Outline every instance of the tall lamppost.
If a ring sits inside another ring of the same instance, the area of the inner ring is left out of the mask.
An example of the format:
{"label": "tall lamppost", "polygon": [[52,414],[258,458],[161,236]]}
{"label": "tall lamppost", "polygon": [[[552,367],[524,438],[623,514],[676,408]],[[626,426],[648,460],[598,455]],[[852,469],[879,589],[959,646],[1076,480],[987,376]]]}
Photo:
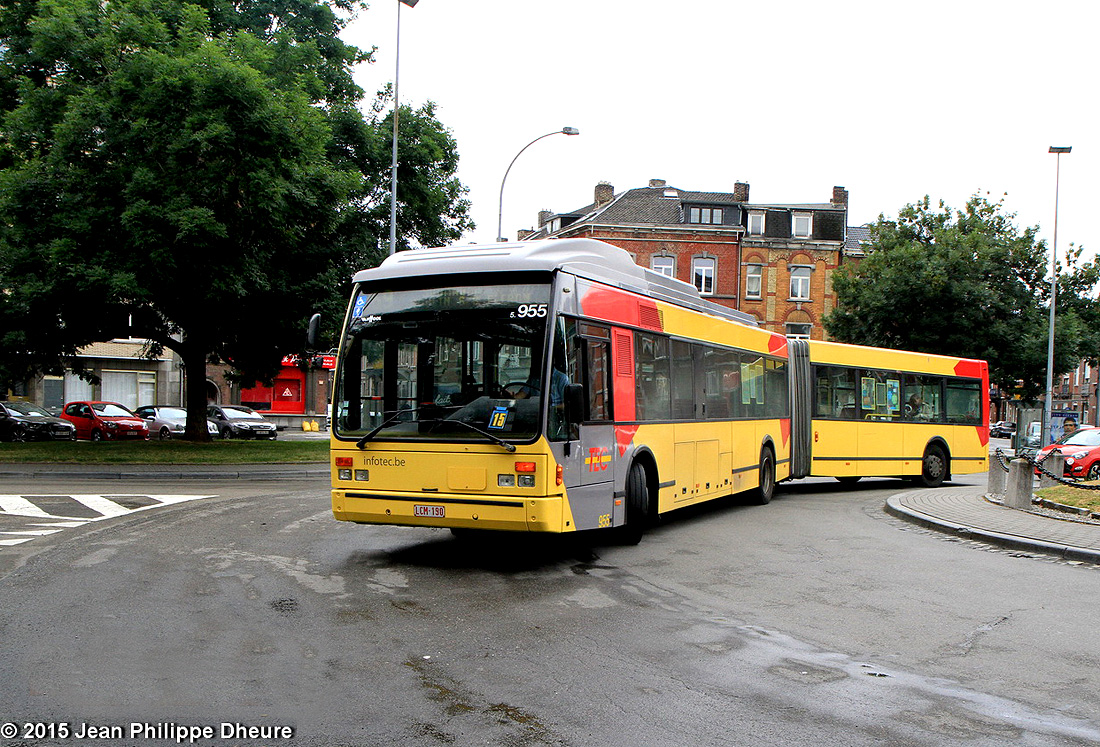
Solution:
{"label": "tall lamppost", "polygon": [[399,71],[400,49],[400,27],[401,7],[402,3],[413,8],[420,0],[399,0],[397,8],[395,59],[393,134],[391,170],[391,192],[389,254],[393,255],[396,250],[397,185],[399,112]]}
{"label": "tall lamppost", "polygon": [[1051,267],[1052,271],[1050,299],[1048,351],[1043,433],[1044,433],[1043,445],[1052,443],[1052,415],[1054,391],[1053,386],[1055,311],[1057,284],[1056,264],[1057,258],[1057,235],[1060,168],[1060,154],[1071,152],[1071,147],[1063,147],[1051,146],[1048,152],[1056,154],[1056,195]]}
{"label": "tall lamppost", "polygon": [[505,182],[512,166],[521,154],[532,145],[542,139],[556,134],[575,135],[579,135],[579,129],[567,126],[559,130],[537,137],[521,149],[512,160],[508,168],[505,173],[501,183],[498,209],[498,230],[497,242],[504,242],[506,241],[502,234],[502,225],[503,195]]}

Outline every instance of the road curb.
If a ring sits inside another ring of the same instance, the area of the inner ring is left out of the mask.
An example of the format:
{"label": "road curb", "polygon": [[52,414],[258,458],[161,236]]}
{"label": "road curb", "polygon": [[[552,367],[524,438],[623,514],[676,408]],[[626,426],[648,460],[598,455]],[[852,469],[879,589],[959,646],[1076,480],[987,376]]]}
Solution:
{"label": "road curb", "polygon": [[107,480],[195,480],[240,479],[269,481],[274,480],[307,478],[312,479],[327,478],[330,474],[329,468],[312,466],[299,469],[289,468],[242,470],[229,465],[226,469],[202,471],[178,471],[178,466],[172,465],[166,470],[157,470],[152,467],[146,471],[102,469],[96,470],[64,470],[50,469],[0,470],[0,479],[84,479]]}
{"label": "road curb", "polygon": [[974,539],[1010,549],[1037,552],[1054,555],[1063,559],[1096,564],[1100,564],[1100,551],[1044,541],[1037,538],[1006,534],[968,525],[958,524],[901,505],[897,502],[903,494],[898,494],[887,499],[885,509],[888,514],[926,528],[957,536],[964,539]]}

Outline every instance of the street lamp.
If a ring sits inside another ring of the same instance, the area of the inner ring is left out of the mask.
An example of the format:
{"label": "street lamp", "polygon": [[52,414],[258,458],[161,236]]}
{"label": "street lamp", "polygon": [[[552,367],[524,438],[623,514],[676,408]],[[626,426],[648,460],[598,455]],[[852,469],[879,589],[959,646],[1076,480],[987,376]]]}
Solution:
{"label": "street lamp", "polygon": [[398,0],[397,13],[395,59],[393,134],[391,170],[391,192],[389,254],[393,255],[396,251],[397,183],[398,149],[399,91],[400,28],[401,7],[402,3],[414,8],[419,0]]}
{"label": "street lamp", "polygon": [[1058,210],[1060,171],[1060,154],[1071,152],[1071,147],[1063,147],[1051,146],[1048,152],[1056,154],[1056,179],[1055,210],[1051,266],[1052,270],[1049,319],[1049,330],[1046,387],[1044,414],[1044,437],[1043,444],[1052,444],[1052,421],[1054,350],[1056,287],[1057,279],[1056,270]]}
{"label": "street lamp", "polygon": [[506,241],[502,234],[502,223],[503,195],[505,182],[512,166],[521,154],[529,147],[540,140],[547,137],[558,134],[573,135],[579,135],[579,129],[567,126],[559,130],[546,134],[534,139],[520,150],[513,159],[505,173],[501,184],[498,211],[498,231],[497,242],[504,242]]}

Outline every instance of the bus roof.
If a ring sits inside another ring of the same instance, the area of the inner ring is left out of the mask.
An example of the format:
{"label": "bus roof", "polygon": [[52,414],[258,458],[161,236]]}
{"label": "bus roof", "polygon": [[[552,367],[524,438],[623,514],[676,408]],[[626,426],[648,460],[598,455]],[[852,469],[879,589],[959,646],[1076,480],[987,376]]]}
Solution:
{"label": "bus roof", "polygon": [[595,239],[571,238],[481,245],[459,245],[403,251],[390,256],[378,267],[360,271],[353,276],[355,283],[427,275],[473,274],[486,272],[561,271],[751,326],[759,326],[754,316],[705,300],[693,285],[639,266],[625,250]]}

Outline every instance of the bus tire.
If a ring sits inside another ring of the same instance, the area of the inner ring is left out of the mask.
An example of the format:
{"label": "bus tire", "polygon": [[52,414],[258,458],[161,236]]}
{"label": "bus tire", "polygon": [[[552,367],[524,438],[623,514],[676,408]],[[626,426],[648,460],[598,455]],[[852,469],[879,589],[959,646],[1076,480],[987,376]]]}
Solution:
{"label": "bus tire", "polygon": [[927,447],[922,460],[922,471],[918,481],[920,485],[929,488],[940,487],[947,475],[947,456],[942,447],[936,444],[932,444]]}
{"label": "bus tire", "polygon": [[755,503],[762,505],[769,504],[774,495],[776,483],[776,469],[774,453],[768,445],[761,450],[759,469],[759,478],[758,487],[753,491],[752,496]]}
{"label": "bus tire", "polygon": [[625,524],[620,531],[621,543],[629,545],[637,545],[640,541],[651,520],[651,510],[648,481],[645,468],[635,461],[631,466],[627,476],[625,490],[625,501],[626,515]]}

